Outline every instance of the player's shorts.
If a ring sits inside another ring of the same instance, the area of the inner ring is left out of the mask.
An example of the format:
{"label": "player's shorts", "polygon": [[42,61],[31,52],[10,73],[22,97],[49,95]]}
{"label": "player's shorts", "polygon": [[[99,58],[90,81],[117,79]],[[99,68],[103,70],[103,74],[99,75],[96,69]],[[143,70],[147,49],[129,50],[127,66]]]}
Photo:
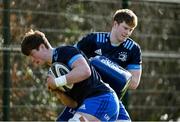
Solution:
{"label": "player's shorts", "polygon": [[77,112],[81,112],[89,114],[94,116],[100,120],[103,121],[113,121],[117,120],[117,118],[119,114],[119,104],[117,95],[114,93],[109,93],[105,94],[98,96],[85,99],[81,106],[76,110],[66,107],[62,114],[58,117],[57,121],[66,121],[73,117],[74,113]]}
{"label": "player's shorts", "polygon": [[[72,118],[76,111],[76,109],[68,108],[70,107],[65,107],[62,113],[58,116],[57,121],[67,121],[71,118]],[[130,116],[129,115],[121,101],[119,103],[120,108],[119,111],[118,120],[123,121],[127,121],[131,122]]]}
{"label": "player's shorts", "polygon": [[124,120],[131,122],[130,116],[129,115],[121,101],[119,103],[120,108],[118,118],[119,121],[126,121]]}
{"label": "player's shorts", "polygon": [[105,94],[99,96],[93,97],[86,99],[85,99],[81,106],[77,109],[77,112],[81,112],[89,114],[94,116],[100,120],[103,121],[113,121],[117,120],[117,118],[119,114],[119,104],[117,95],[114,93],[108,93],[106,94]]}
{"label": "player's shorts", "polygon": [[59,115],[56,120],[58,122],[67,121],[74,116],[75,112],[76,114],[76,109],[71,108],[69,107],[65,107],[64,109]]}

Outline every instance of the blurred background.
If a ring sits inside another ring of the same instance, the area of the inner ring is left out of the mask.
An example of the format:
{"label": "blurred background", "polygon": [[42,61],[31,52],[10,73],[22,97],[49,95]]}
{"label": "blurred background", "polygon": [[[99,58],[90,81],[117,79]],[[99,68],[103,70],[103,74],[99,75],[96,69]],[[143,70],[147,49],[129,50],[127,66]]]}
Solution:
{"label": "blurred background", "polygon": [[24,34],[31,29],[43,31],[53,46],[74,44],[84,35],[90,32],[99,31],[111,31],[112,14],[119,8],[128,8],[134,11],[137,15],[139,19],[138,25],[131,37],[141,46],[143,57],[143,72],[140,84],[137,90],[128,90],[128,99],[124,99],[124,102],[133,121],[167,121],[171,122],[176,121],[180,121],[180,0],[114,0],[0,0],[0,82],[0,120],[21,121],[50,121],[54,120],[64,107],[57,100],[53,94],[49,93],[45,85],[45,80],[47,72],[46,68],[42,69],[42,68],[37,69],[29,63],[26,57],[21,54],[20,49],[20,43]]}

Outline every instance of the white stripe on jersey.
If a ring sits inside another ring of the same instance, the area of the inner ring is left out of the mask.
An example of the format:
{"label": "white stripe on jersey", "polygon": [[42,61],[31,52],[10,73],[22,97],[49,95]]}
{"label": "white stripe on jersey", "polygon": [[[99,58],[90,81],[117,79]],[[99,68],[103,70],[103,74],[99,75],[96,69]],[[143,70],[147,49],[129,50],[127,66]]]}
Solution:
{"label": "white stripe on jersey", "polygon": [[97,37],[96,41],[102,43],[104,43],[108,41],[108,39],[109,33],[107,36],[107,33],[97,33]]}
{"label": "white stripe on jersey", "polygon": [[134,45],[134,42],[128,39],[129,40],[125,40],[127,41],[123,44],[124,46],[124,48],[131,50]]}

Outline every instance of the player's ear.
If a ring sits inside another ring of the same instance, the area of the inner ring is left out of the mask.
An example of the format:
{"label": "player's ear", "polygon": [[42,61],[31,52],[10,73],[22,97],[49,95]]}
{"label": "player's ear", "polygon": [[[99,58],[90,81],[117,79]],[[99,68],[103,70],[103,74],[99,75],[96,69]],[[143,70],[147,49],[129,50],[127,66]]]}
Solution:
{"label": "player's ear", "polygon": [[40,44],[39,46],[39,50],[44,49],[46,48],[44,44]]}
{"label": "player's ear", "polygon": [[118,22],[117,21],[113,21],[113,25],[115,28],[118,24]]}

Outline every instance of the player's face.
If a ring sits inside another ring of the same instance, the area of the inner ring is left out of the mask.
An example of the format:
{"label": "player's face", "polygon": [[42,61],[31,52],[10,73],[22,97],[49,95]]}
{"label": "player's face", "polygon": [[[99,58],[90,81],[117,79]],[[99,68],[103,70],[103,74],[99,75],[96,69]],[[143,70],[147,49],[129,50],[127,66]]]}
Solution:
{"label": "player's face", "polygon": [[131,35],[134,29],[134,28],[129,26],[129,25],[124,22],[118,24],[117,22],[115,26],[116,28],[116,39],[121,42],[123,41]]}
{"label": "player's face", "polygon": [[39,50],[35,49],[32,50],[30,54],[30,57],[33,64],[37,66],[37,65],[41,65],[45,64],[46,60],[45,59],[46,55],[45,57],[45,52],[40,46]]}

